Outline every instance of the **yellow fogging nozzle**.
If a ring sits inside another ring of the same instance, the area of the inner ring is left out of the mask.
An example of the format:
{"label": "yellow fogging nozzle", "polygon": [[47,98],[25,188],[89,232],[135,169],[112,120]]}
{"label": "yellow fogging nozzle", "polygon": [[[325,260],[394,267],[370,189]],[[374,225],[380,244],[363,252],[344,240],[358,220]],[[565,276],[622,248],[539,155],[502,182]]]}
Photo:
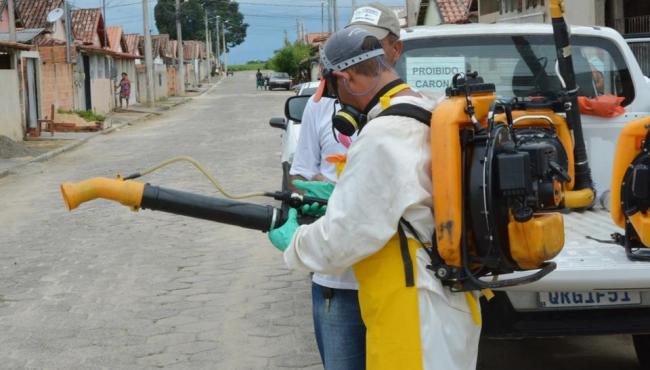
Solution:
{"label": "yellow fogging nozzle", "polygon": [[141,203],[145,184],[131,180],[114,179],[97,177],[89,179],[78,183],[65,183],[61,184],[60,188],[63,199],[69,210],[73,210],[81,204],[98,198],[112,200],[118,202],[135,210],[139,208]]}
{"label": "yellow fogging nozzle", "polygon": [[564,0],[551,0],[549,6],[549,11],[551,15],[552,18],[562,18],[564,14],[564,10],[565,8],[564,4]]}

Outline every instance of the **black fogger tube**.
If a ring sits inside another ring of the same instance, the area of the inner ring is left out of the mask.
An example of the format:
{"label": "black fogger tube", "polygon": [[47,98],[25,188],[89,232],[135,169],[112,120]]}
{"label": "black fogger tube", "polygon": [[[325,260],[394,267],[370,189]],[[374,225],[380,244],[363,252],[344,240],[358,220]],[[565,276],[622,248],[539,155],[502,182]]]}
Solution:
{"label": "black fogger tube", "polygon": [[140,208],[159,211],[197,218],[266,232],[283,224],[286,219],[281,210],[269,205],[262,205],[211,197],[146,184],[144,190]]}
{"label": "black fogger tube", "polygon": [[561,76],[564,80],[570,106],[566,113],[568,122],[573,132],[575,144],[574,147],[575,169],[575,181],[574,190],[589,189],[593,189],[594,186],[586,152],[577,96],[577,88],[575,74],[569,37],[569,30],[564,18],[564,0],[551,0],[549,7],[552,19],[552,24],[559,69]]}

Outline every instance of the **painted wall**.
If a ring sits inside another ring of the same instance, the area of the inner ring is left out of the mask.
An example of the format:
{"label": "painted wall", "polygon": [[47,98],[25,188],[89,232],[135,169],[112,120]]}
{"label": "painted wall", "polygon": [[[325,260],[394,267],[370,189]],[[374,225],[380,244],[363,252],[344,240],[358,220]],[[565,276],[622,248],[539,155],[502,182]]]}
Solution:
{"label": "painted wall", "polygon": [[0,13],[0,32],[7,33],[9,32],[8,10],[6,6],[5,5],[4,9]]}
{"label": "painted wall", "polygon": [[2,89],[0,89],[0,113],[0,134],[8,137],[15,141],[23,141],[23,132],[21,108],[19,93],[20,92],[18,77],[15,69],[8,70],[0,70],[0,81],[2,81]]}

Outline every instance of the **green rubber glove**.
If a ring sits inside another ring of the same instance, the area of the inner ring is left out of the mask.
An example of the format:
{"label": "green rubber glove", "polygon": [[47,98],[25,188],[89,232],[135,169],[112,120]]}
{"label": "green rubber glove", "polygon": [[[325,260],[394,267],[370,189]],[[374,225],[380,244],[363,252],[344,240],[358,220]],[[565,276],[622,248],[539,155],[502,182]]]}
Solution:
{"label": "green rubber glove", "polygon": [[323,199],[329,199],[334,189],[335,185],[334,183],[321,181],[309,181],[295,180],[291,182],[296,188],[305,191],[305,196]]}
{"label": "green rubber glove", "polygon": [[322,206],[315,202],[311,204],[304,204],[301,208],[301,214],[316,217],[320,217],[324,215],[326,211],[327,206]]}
{"label": "green rubber glove", "polygon": [[275,229],[269,230],[268,237],[271,242],[278,250],[283,251],[288,247],[296,231],[299,226],[297,219],[297,210],[294,208],[290,208],[287,220],[283,225]]}

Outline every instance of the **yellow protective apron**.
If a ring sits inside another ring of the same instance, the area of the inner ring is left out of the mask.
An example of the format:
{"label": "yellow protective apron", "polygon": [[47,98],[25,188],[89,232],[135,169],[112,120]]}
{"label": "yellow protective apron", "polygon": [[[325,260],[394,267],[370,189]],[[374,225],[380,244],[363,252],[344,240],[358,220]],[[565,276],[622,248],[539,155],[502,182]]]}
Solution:
{"label": "yellow protective apron", "polygon": [[[393,370],[398,369],[423,370],[423,360],[420,330],[418,296],[418,290],[416,286],[407,287],[405,283],[405,266],[400,247],[400,239],[396,234],[381,250],[354,265],[353,269],[359,285],[359,300],[362,318],[367,328],[366,339],[366,368],[373,370]],[[421,247],[418,241],[408,239],[408,250],[413,269],[413,279],[417,282],[416,250]]]}

